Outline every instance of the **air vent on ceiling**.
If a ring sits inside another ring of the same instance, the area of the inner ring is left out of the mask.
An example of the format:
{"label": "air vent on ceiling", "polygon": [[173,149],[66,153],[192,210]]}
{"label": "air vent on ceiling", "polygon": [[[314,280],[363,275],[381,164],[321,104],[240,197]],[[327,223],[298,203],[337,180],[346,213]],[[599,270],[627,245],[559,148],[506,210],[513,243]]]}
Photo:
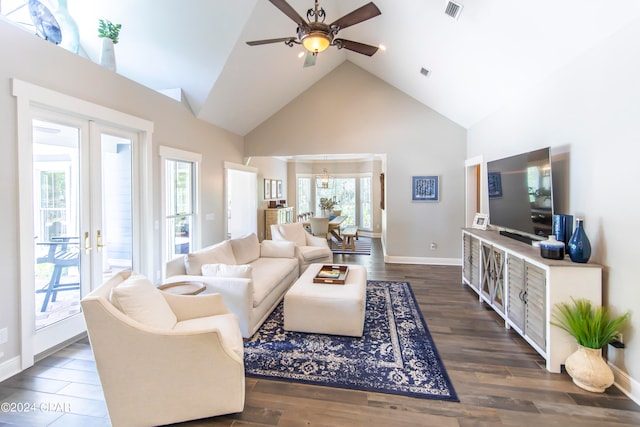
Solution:
{"label": "air vent on ceiling", "polygon": [[448,1],[446,5],[445,12],[445,14],[457,20],[459,16],[463,7],[463,5],[459,3],[456,3],[452,1]]}
{"label": "air vent on ceiling", "polygon": [[423,67],[422,67],[420,71],[420,72],[423,76],[428,77],[430,74],[430,70],[428,70]]}

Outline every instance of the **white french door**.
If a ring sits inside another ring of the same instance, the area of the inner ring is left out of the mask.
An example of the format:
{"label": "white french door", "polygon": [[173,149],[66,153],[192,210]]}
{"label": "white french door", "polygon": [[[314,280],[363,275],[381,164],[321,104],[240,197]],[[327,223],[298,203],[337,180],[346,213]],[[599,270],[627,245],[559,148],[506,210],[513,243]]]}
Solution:
{"label": "white french door", "polygon": [[16,98],[19,175],[19,257],[20,271],[19,298],[21,370],[33,365],[36,355],[44,354],[85,331],[79,300],[120,268],[132,268],[153,278],[153,221],[139,219],[152,217],[153,191],[141,192],[141,188],[150,188],[152,153],[151,148],[152,122],[12,78],[12,93]]}
{"label": "white french door", "polygon": [[[33,285],[33,338],[33,356],[45,352],[83,332],[85,328],[80,305],[81,298],[120,269],[133,269],[136,264],[134,238],[136,212],[132,166],[136,156],[137,134],[109,126],[48,111],[33,109],[32,125],[31,164],[21,166],[31,168],[32,183],[31,188],[33,204],[33,269],[24,275]],[[21,192],[27,187],[22,184]]]}

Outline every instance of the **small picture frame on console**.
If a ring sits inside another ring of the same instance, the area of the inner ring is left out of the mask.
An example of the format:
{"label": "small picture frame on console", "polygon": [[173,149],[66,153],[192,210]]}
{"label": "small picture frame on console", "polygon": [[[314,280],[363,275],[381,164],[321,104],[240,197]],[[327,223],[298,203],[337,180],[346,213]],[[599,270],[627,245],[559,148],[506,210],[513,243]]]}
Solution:
{"label": "small picture frame on console", "polygon": [[480,213],[476,213],[473,221],[472,228],[484,230],[486,230],[489,223],[489,216],[488,214]]}

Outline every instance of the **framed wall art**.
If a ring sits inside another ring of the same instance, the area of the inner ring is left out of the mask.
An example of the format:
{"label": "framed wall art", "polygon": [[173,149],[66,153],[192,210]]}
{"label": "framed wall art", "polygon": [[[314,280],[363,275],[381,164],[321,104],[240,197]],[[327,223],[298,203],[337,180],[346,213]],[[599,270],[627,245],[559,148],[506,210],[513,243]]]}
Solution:
{"label": "framed wall art", "polygon": [[271,180],[269,179],[264,179],[264,199],[266,200],[271,199]]}
{"label": "framed wall art", "polygon": [[439,201],[439,176],[412,176],[412,201]]}
{"label": "framed wall art", "polygon": [[278,198],[282,198],[283,196],[283,184],[282,180],[277,180],[276,190],[276,194],[274,197]]}
{"label": "framed wall art", "polygon": [[380,193],[380,208],[384,210],[385,208],[385,174],[381,172],[380,177],[380,184],[381,188]]}
{"label": "framed wall art", "polygon": [[271,198],[276,198],[277,196],[277,180],[273,179],[271,181]]}

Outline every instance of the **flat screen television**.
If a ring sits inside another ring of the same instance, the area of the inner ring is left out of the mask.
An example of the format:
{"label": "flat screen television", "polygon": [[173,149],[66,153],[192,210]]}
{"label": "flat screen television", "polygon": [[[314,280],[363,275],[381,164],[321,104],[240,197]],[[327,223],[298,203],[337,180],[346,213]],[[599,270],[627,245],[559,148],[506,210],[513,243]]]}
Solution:
{"label": "flat screen television", "polygon": [[487,162],[487,170],[489,205],[489,220],[492,225],[500,229],[501,234],[529,243],[534,240],[542,240],[552,233],[553,199],[550,150],[549,147]]}

